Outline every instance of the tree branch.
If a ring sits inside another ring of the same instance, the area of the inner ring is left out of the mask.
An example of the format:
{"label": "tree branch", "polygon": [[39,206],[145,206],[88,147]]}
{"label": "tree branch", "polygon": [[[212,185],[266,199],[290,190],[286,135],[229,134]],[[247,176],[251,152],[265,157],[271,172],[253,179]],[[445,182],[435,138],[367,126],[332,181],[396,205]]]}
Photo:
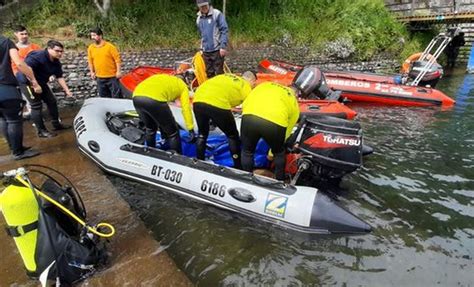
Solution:
{"label": "tree branch", "polygon": [[99,0],[94,0],[94,3],[98,9],[101,14],[103,18],[107,18],[108,12],[110,8],[111,4],[111,1],[109,0],[102,0],[102,6],[99,2]]}

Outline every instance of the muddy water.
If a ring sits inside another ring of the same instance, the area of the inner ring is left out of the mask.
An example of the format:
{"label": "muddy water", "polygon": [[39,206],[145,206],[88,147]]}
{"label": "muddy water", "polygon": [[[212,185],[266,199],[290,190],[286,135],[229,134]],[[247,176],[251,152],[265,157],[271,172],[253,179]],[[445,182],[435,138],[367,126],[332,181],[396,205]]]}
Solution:
{"label": "muddy water", "polygon": [[[70,130],[61,132],[57,137],[50,139],[37,139],[30,124],[25,123],[25,144],[39,149],[42,154],[34,158],[17,162],[11,161],[6,144],[2,141],[0,145],[0,171],[18,167],[26,163],[39,164],[53,167],[63,173],[76,185],[87,208],[89,219],[97,223],[98,221],[111,223],[116,229],[116,235],[111,239],[109,245],[110,257],[108,266],[93,277],[85,281],[84,285],[93,286],[135,286],[140,283],[149,286],[163,285],[168,286],[190,286],[189,280],[177,267],[157,241],[152,238],[142,222],[130,209],[104,175],[90,160],[81,155],[76,145],[74,133]],[[0,240],[1,244],[0,253],[0,286],[38,286],[37,281],[29,280],[26,275],[20,258],[12,239],[7,236],[3,229],[5,223],[2,215],[0,218]],[[76,111],[72,109],[62,111],[66,123],[71,123]]]}
{"label": "muddy water", "polygon": [[365,236],[321,236],[308,240],[261,223],[208,206],[183,199],[147,186],[110,176],[114,185],[140,215],[162,245],[191,280],[199,286],[232,285],[286,285],[401,286],[474,286],[473,266],[474,248],[474,76],[459,72],[453,76],[444,78],[438,87],[459,102],[453,109],[443,111],[438,108],[428,108],[353,106],[359,113],[359,119],[364,129],[366,142],[377,150],[365,161],[364,168],[345,179],[338,191],[341,204],[370,223],[374,228],[373,233]]}

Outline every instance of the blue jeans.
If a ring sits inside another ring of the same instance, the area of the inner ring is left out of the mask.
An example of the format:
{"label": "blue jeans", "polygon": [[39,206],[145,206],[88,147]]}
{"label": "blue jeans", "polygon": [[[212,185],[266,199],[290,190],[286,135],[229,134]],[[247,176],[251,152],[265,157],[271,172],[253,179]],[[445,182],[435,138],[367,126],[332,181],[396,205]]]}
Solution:
{"label": "blue jeans", "polygon": [[111,77],[113,78],[97,78],[97,82],[98,88],[99,97],[114,98],[122,98],[122,95],[120,86],[119,81],[116,77]]}

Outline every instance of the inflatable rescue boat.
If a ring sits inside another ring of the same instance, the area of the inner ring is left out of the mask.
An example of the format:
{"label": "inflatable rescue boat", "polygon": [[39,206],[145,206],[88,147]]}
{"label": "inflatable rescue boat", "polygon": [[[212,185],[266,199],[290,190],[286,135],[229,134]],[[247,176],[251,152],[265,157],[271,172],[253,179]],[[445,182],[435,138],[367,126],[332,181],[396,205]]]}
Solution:
{"label": "inflatable rescue boat", "polygon": [[[336,101],[324,100],[299,100],[300,112],[305,115],[324,115],[347,119],[354,119],[358,113],[343,104]],[[176,70],[172,68],[165,68],[149,66],[140,66],[133,69],[122,77],[120,81],[123,93],[128,98],[130,98],[135,88],[140,82],[153,75],[162,73],[167,74],[175,74]],[[262,79],[257,82],[259,83],[265,81],[272,81],[278,82],[276,75],[258,74],[257,79],[262,75]]]}
{"label": "inflatable rescue boat", "polygon": [[[313,187],[291,185],[280,181],[189,157],[154,148],[150,148],[134,143],[120,135],[112,132],[107,122],[112,115],[135,109],[130,99],[91,98],[86,101],[73,121],[79,149],[106,171],[113,174],[156,186],[162,189],[176,193],[185,197],[280,226],[288,229],[310,234],[346,233],[357,234],[371,232],[371,226],[340,206],[325,194]],[[179,125],[184,124],[179,107],[171,107],[173,114]]]}
{"label": "inflatable rescue boat", "polygon": [[[401,84],[401,77],[398,75],[381,75],[370,73],[366,73],[351,71],[324,71],[328,86],[334,90],[342,92],[341,95],[354,102],[365,102],[389,105],[414,106],[436,106],[449,107],[454,105],[455,101],[440,91],[427,86],[414,86]],[[259,69],[267,75],[259,75],[259,79],[266,79],[281,83],[289,86],[297,72],[303,67],[279,61],[264,59],[259,63]],[[419,83],[436,82],[440,75],[437,66],[432,66],[434,71],[425,74],[425,79]],[[419,74],[413,71],[413,76],[415,77]],[[419,68],[416,64],[413,69]]]}

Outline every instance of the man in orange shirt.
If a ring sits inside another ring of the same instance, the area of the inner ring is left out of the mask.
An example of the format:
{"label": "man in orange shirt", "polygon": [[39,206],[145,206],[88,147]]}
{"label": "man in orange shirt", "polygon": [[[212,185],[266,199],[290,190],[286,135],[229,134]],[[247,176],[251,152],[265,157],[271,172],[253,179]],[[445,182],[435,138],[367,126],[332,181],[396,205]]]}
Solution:
{"label": "man in orange shirt", "polygon": [[103,39],[103,31],[99,28],[95,28],[90,31],[90,38],[95,41],[88,48],[88,61],[91,78],[97,81],[99,96],[103,97],[122,98],[121,91],[118,79],[121,77],[121,62],[120,55],[116,47]]}
{"label": "man in orange shirt", "polygon": [[[21,60],[25,60],[25,59],[30,52],[37,50],[41,50],[40,46],[34,43],[29,42],[29,35],[27,29],[23,25],[18,25],[15,29],[14,35],[17,39],[16,45],[18,48],[18,54]],[[12,69],[15,75],[19,81],[19,86],[24,99],[29,92],[27,86],[23,84],[24,80],[22,80],[24,76],[22,73],[19,73],[18,69],[14,62],[12,62]],[[31,112],[31,107],[28,101],[23,112],[23,117],[28,118]]]}
{"label": "man in orange shirt", "polygon": [[[21,60],[24,60],[28,54],[32,51],[36,50],[40,50],[41,48],[40,46],[34,43],[29,42],[29,35],[27,30],[26,27],[22,26],[23,25],[18,25],[15,30],[14,34],[16,37],[18,41],[17,41],[16,45],[18,49],[18,54]],[[15,64],[16,63],[12,63],[12,68],[14,72],[14,74],[17,74],[18,70],[18,69]]]}

